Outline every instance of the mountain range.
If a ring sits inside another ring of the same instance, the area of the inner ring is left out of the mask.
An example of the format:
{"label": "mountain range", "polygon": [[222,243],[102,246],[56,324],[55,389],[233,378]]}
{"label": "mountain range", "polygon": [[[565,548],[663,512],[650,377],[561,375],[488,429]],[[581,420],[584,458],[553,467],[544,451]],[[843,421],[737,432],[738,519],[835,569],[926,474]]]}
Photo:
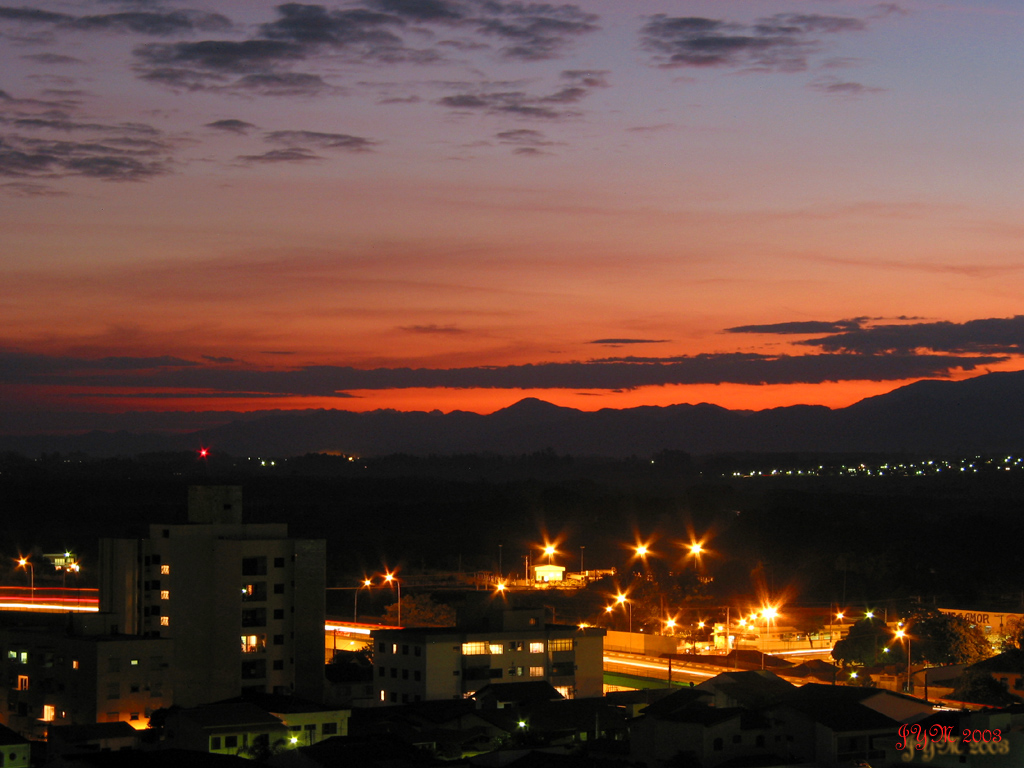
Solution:
{"label": "mountain range", "polygon": [[837,452],[920,453],[1011,452],[1020,448],[1024,437],[1024,372],[990,373],[962,381],[923,380],[837,410],[821,406],[791,406],[758,411],[731,410],[708,404],[580,411],[529,398],[489,415],[457,411],[449,413],[382,410],[360,413],[337,410],[272,411],[249,415],[221,426],[188,434],[103,432],[58,436],[0,436],[0,448],[30,455],[45,451],[80,452],[95,456],[128,455],[154,451],[194,449],[201,445],[238,456],[292,456],[323,451],[363,456],[398,453],[443,455],[486,452],[513,455],[549,450],[562,454],[602,456],[649,456],[661,450],[679,450],[698,455],[739,452]]}

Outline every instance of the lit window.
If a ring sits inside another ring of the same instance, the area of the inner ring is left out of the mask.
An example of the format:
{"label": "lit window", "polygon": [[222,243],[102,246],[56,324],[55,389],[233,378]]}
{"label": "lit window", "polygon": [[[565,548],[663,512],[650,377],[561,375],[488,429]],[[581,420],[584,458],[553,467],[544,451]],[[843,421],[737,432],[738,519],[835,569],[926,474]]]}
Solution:
{"label": "lit window", "polygon": [[20,663],[24,664],[28,664],[28,657],[29,655],[27,651],[22,651],[19,655],[19,659]]}
{"label": "lit window", "polygon": [[72,660],[72,668],[76,670],[79,669],[79,660],[75,659],[76,660]]}
{"label": "lit window", "polygon": [[169,626],[169,617],[167,616],[161,616],[160,619],[160,625],[163,626]]}
{"label": "lit window", "polygon": [[255,634],[251,635],[241,635],[241,653],[255,653],[265,651],[266,643],[266,635],[260,634]]}
{"label": "lit window", "polygon": [[549,651],[569,651],[573,650],[573,640],[570,638],[565,638],[563,639],[554,639],[549,641],[548,647]]}
{"label": "lit window", "polygon": [[29,690],[29,677],[26,675],[17,675],[17,690],[22,691]]}
{"label": "lit window", "polygon": [[18,657],[18,652],[15,650],[9,650],[7,654],[7,658],[10,660],[16,660]]}
{"label": "lit window", "polygon": [[490,643],[489,648],[490,654],[495,655],[500,655],[503,653],[504,647],[503,643]]}
{"label": "lit window", "polygon": [[555,690],[562,695],[564,699],[571,699],[575,698],[573,689],[569,686],[555,686]]}
{"label": "lit window", "polygon": [[544,668],[539,666],[530,666],[530,677],[544,677]]}
{"label": "lit window", "polygon": [[541,642],[530,642],[529,647],[529,652],[535,654],[544,652],[544,644],[541,640]]}
{"label": "lit window", "polygon": [[169,590],[161,590],[160,595],[160,599],[163,600],[169,600]]}
{"label": "lit window", "polygon": [[383,688],[380,692],[380,701],[386,701],[386,694]]}
{"label": "lit window", "polygon": [[488,654],[488,643],[484,642],[467,642],[462,644],[462,653],[465,655],[484,655]]}
{"label": "lit window", "polygon": [[170,565],[168,564],[163,564],[160,569],[160,573],[163,575],[169,575],[170,573]]}
{"label": "lit window", "polygon": [[43,709],[42,720],[46,722],[52,722],[55,718],[55,707],[51,705],[43,705]]}
{"label": "lit window", "polygon": [[139,664],[139,660],[137,659],[131,659],[130,662],[130,666],[138,666]]}

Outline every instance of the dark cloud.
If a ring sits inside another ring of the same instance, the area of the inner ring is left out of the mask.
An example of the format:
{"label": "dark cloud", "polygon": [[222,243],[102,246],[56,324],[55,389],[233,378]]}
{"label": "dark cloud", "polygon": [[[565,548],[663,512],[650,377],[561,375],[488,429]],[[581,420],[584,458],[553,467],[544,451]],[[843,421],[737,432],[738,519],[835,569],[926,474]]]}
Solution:
{"label": "dark cloud", "polygon": [[152,389],[313,396],[338,396],[345,391],[420,388],[575,389],[625,390],[645,386],[718,383],[761,384],[815,383],[852,380],[890,381],[947,376],[954,370],[972,370],[1007,359],[999,356],[968,357],[944,355],[897,354],[870,355],[848,354],[812,354],[801,356],[771,356],[735,353],[662,358],[619,357],[579,362],[449,369],[419,369],[403,368],[364,370],[340,366],[309,366],[280,371],[259,371],[195,365],[172,358],[155,358],[152,362],[127,359],[124,370],[97,363],[75,367],[62,358],[48,367],[39,355],[28,365],[24,355],[0,355],[0,381],[29,382],[38,385],[67,385],[101,387],[143,387]]}
{"label": "dark cloud", "polygon": [[861,328],[868,318],[863,317],[834,321],[798,321],[761,325],[750,325],[726,328],[725,333],[786,334],[806,334],[839,333]]}
{"label": "dark cloud", "polygon": [[7,20],[27,24],[42,24],[83,31],[102,31],[125,32],[148,35],[161,36],[194,31],[216,31],[231,27],[230,21],[220,14],[189,11],[155,12],[145,11],[129,11],[107,14],[79,16],[26,8],[13,8],[0,6],[0,20]]}
{"label": "dark cloud", "polygon": [[114,356],[94,359],[23,353],[15,351],[0,351],[0,383],[32,383],[40,380],[67,382],[79,374],[100,371],[115,375],[122,372],[131,371],[135,372],[174,368],[193,367],[198,366],[196,362],[171,356],[141,357]]}
{"label": "dark cloud", "polygon": [[236,158],[245,163],[264,163],[301,162],[318,161],[323,160],[323,158],[308,150],[300,148],[289,148],[285,149],[272,150],[258,155],[243,155]]}
{"label": "dark cloud", "polygon": [[200,356],[204,360],[215,363],[230,363],[239,362],[235,358],[227,357],[219,357],[204,355]]}
{"label": "dark cloud", "polygon": [[304,46],[284,40],[253,39],[240,41],[212,40],[196,42],[152,43],[134,48],[134,55],[145,64],[160,68],[195,67],[220,73],[227,72],[240,74],[261,72],[285,62],[302,60],[306,54]]}
{"label": "dark cloud", "polygon": [[497,133],[496,138],[503,143],[524,147],[534,147],[547,146],[553,144],[553,142],[546,140],[543,133],[540,131],[529,129],[514,129]]}
{"label": "dark cloud", "polygon": [[366,138],[352,135],[335,133],[328,133],[300,130],[282,130],[268,133],[266,137],[267,141],[284,144],[293,147],[315,147],[319,149],[339,149],[352,152],[363,152],[370,151],[376,142]]}
{"label": "dark cloud", "polygon": [[10,194],[21,197],[53,197],[66,196],[67,193],[53,188],[49,186],[32,182],[9,182],[0,185],[0,189]]}
{"label": "dark cloud", "polygon": [[466,331],[455,326],[440,326],[435,324],[425,325],[401,326],[400,330],[410,333],[420,334],[443,335],[457,335],[466,333]]}
{"label": "dark cloud", "polygon": [[206,124],[205,127],[238,134],[245,134],[251,129],[257,128],[253,124],[237,119],[223,119]]}
{"label": "dark cloud", "polygon": [[574,5],[556,5],[545,3],[497,2],[490,0],[479,5],[486,15],[476,19],[476,29],[485,35],[497,37],[509,43],[501,50],[506,57],[529,60],[551,59],[561,53],[571,39],[597,30],[598,16],[583,11]]}
{"label": "dark cloud", "polygon": [[165,155],[166,146],[156,141],[144,148],[119,146],[129,142],[113,140],[88,142],[54,141],[9,135],[0,138],[0,176],[41,179],[81,176],[110,181],[138,181],[169,172],[169,160]]}
{"label": "dark cloud", "polygon": [[268,96],[291,96],[300,95],[307,96],[335,90],[318,75],[303,73],[283,72],[285,73],[257,73],[245,75],[227,87],[232,90],[249,91],[255,91]]}
{"label": "dark cloud", "polygon": [[608,338],[606,339],[599,339],[587,342],[589,344],[615,346],[634,344],[652,344],[669,343],[668,339],[645,339],[623,338]]}
{"label": "dark cloud", "polygon": [[462,110],[479,110],[494,114],[503,114],[550,120],[574,116],[579,113],[564,107],[582,101],[589,93],[591,88],[608,86],[604,78],[607,72],[595,70],[568,70],[561,73],[560,78],[565,84],[548,95],[532,95],[516,90],[484,90],[474,93],[463,93],[441,98],[438,103],[450,108]]}
{"label": "dark cloud", "polygon": [[879,93],[885,90],[877,87],[868,86],[858,82],[840,80],[836,78],[821,78],[809,84],[810,88],[830,95],[849,96],[855,96],[874,93]]}
{"label": "dark cloud", "polygon": [[641,31],[641,45],[653,54],[653,64],[664,67],[745,67],[776,71],[800,71],[806,69],[808,57],[820,48],[819,36],[824,35],[860,31],[866,28],[865,21],[856,18],[810,14],[780,14],[759,20],[753,26],[700,17],[675,17],[659,14],[649,18]]}
{"label": "dark cloud", "polygon": [[11,121],[14,126],[24,129],[45,129],[63,132],[87,131],[94,132],[119,132],[152,135],[158,135],[159,131],[152,126],[138,123],[125,123],[114,125],[95,123],[85,123],[72,120],[67,114],[48,118],[22,118]]}
{"label": "dark cloud", "polygon": [[22,56],[23,59],[42,64],[53,64],[58,65],[85,63],[81,60],[70,56],[50,53],[40,53],[38,54],[29,54]]}
{"label": "dark cloud", "polygon": [[1024,315],[1007,318],[978,319],[960,323],[943,321],[921,323],[877,325],[852,329],[820,338],[804,340],[799,343],[828,351],[849,352],[868,355],[885,354],[905,354],[918,350],[928,350],[939,353],[964,354],[1021,354],[1024,350]]}
{"label": "dark cloud", "polygon": [[407,19],[424,22],[431,21],[441,21],[454,22],[463,20],[466,16],[467,10],[464,4],[442,0],[369,0],[368,5],[379,10]]}
{"label": "dark cloud", "polygon": [[395,15],[375,12],[362,9],[330,10],[320,5],[308,5],[289,3],[276,7],[280,17],[273,22],[261,25],[260,30],[264,37],[275,40],[283,40],[307,46],[312,45],[339,49],[351,47],[369,47],[378,51],[384,48],[399,48],[403,40],[389,29],[404,25],[403,21]]}

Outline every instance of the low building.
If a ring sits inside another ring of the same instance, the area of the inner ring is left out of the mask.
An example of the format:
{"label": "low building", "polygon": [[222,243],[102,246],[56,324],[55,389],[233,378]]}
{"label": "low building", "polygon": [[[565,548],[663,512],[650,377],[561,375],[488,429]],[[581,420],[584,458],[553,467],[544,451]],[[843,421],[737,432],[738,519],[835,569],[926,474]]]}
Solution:
{"label": "low building", "polygon": [[145,728],[153,711],[170,705],[174,699],[169,666],[173,659],[173,640],[119,634],[110,614],[37,614],[14,616],[7,614],[0,626],[0,696],[7,703],[0,713],[0,721],[28,738],[43,739],[51,726],[125,721],[137,729]]}
{"label": "low building", "polygon": [[30,742],[12,730],[0,725],[0,765],[4,768],[28,768],[30,760]]}
{"label": "low building", "polygon": [[375,699],[377,704],[396,704],[467,697],[490,683],[541,680],[548,682],[565,698],[601,696],[603,692],[603,641],[606,630],[544,623],[544,610],[500,610],[472,616],[460,616],[456,628],[416,628],[376,630],[373,634]]}
{"label": "low building", "polygon": [[246,702],[233,702],[211,704],[185,709],[173,709],[168,711],[162,727],[161,741],[163,747],[218,754],[249,756],[253,757],[286,747],[290,742],[290,733],[282,721],[256,705]]}

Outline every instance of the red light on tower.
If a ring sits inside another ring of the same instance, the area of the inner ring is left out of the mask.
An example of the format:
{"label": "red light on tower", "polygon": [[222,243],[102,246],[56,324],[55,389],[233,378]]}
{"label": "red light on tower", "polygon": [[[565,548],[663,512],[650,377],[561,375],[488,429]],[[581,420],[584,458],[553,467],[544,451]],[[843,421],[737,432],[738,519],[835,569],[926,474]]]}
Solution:
{"label": "red light on tower", "polygon": [[208,449],[206,448],[201,448],[199,451],[199,457],[202,458],[207,458],[208,454]]}

